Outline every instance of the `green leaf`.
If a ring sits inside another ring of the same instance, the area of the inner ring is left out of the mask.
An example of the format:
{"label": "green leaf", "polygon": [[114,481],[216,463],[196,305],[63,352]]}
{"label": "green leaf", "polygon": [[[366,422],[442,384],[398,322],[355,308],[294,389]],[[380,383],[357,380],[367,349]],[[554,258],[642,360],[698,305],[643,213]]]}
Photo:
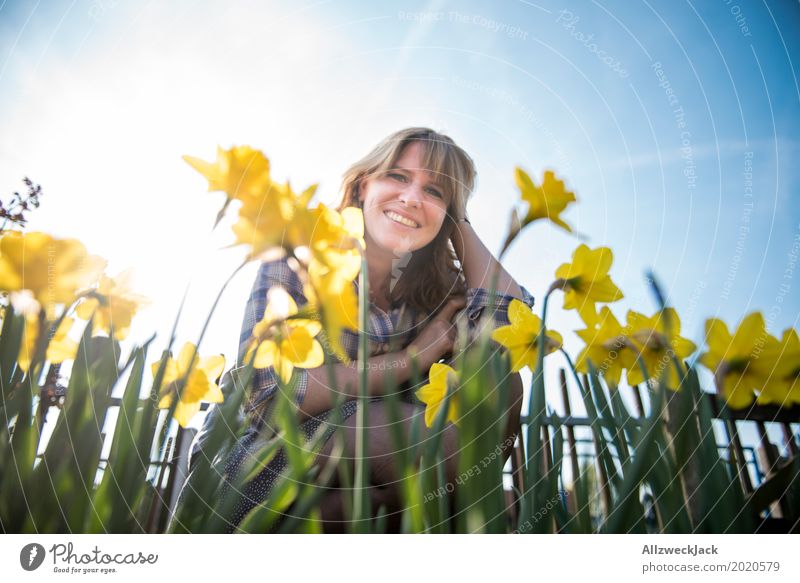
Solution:
{"label": "green leaf", "polygon": [[[3,321],[2,330],[0,337],[0,383],[2,383],[2,392],[3,398],[0,404],[0,409],[6,407],[6,403],[10,400],[11,392],[14,388],[12,381],[15,371],[25,325],[24,316],[14,313],[9,306],[6,310],[6,316]],[[10,411],[6,414],[8,419],[17,413],[16,411]]]}
{"label": "green leaf", "polygon": [[647,418],[640,432],[640,438],[634,448],[636,454],[629,472],[625,476],[619,489],[619,494],[613,507],[610,511],[603,529],[606,533],[626,533],[635,528],[643,513],[642,507],[638,497],[639,487],[645,478],[658,454],[657,441],[658,426],[662,421],[662,412],[663,402],[662,393],[656,391],[653,403],[651,415]]}
{"label": "green leaf", "polygon": [[764,482],[752,493],[747,501],[747,509],[752,516],[757,516],[762,512],[768,509],[771,504],[784,498],[790,509],[789,515],[783,517],[793,524],[800,518],[796,509],[798,499],[797,494],[800,481],[800,458],[795,457],[780,468],[770,478]]}
{"label": "green leaf", "polygon": [[[143,413],[142,404],[139,397],[141,389],[147,349],[150,341],[142,347],[134,349],[132,356],[133,363],[126,387],[122,397],[114,431],[111,436],[113,440],[102,481],[93,498],[93,505],[95,512],[88,527],[89,532],[127,533],[141,531],[141,526],[136,519],[133,503],[141,499],[150,463],[149,449],[144,457],[137,447],[136,439],[137,433],[136,428]],[[145,401],[144,407],[151,405]]]}

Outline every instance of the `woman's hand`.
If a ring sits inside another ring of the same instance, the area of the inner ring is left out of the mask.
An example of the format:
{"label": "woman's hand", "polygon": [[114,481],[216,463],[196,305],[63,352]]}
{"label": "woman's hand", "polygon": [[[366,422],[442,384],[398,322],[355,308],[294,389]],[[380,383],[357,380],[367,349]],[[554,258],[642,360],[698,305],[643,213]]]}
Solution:
{"label": "woman's hand", "polygon": [[462,295],[451,298],[424,328],[420,333],[409,345],[406,349],[408,355],[417,359],[423,371],[428,371],[433,363],[437,362],[444,356],[452,353],[457,335],[457,330],[453,320],[455,314],[466,306],[466,300]]}

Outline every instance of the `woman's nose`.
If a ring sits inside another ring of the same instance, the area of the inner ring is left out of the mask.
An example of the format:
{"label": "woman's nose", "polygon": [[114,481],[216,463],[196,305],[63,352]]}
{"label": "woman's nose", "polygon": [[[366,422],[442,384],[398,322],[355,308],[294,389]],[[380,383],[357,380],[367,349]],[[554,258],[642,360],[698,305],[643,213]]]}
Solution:
{"label": "woman's nose", "polygon": [[399,198],[408,206],[412,206],[416,208],[420,208],[424,199],[420,186],[412,183],[407,186],[401,193]]}

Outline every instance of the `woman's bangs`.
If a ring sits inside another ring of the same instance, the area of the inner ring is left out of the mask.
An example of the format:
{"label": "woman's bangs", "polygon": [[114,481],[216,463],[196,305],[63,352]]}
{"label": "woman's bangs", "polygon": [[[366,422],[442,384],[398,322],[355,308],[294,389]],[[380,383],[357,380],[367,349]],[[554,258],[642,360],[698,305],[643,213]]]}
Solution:
{"label": "woman's bangs", "polygon": [[446,201],[449,206],[459,189],[460,178],[458,174],[458,166],[457,155],[452,145],[440,140],[430,139],[426,140],[419,140],[423,145],[423,166],[433,174],[437,183],[443,189]]}

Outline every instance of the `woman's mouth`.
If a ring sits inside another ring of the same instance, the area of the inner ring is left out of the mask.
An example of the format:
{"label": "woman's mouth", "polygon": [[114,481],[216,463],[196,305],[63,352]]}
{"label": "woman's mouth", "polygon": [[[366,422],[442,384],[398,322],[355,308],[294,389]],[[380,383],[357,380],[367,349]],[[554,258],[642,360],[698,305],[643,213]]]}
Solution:
{"label": "woman's mouth", "polygon": [[419,228],[419,224],[414,221],[403,216],[395,212],[391,211],[384,211],[384,214],[391,220],[396,223],[406,227],[415,229]]}

